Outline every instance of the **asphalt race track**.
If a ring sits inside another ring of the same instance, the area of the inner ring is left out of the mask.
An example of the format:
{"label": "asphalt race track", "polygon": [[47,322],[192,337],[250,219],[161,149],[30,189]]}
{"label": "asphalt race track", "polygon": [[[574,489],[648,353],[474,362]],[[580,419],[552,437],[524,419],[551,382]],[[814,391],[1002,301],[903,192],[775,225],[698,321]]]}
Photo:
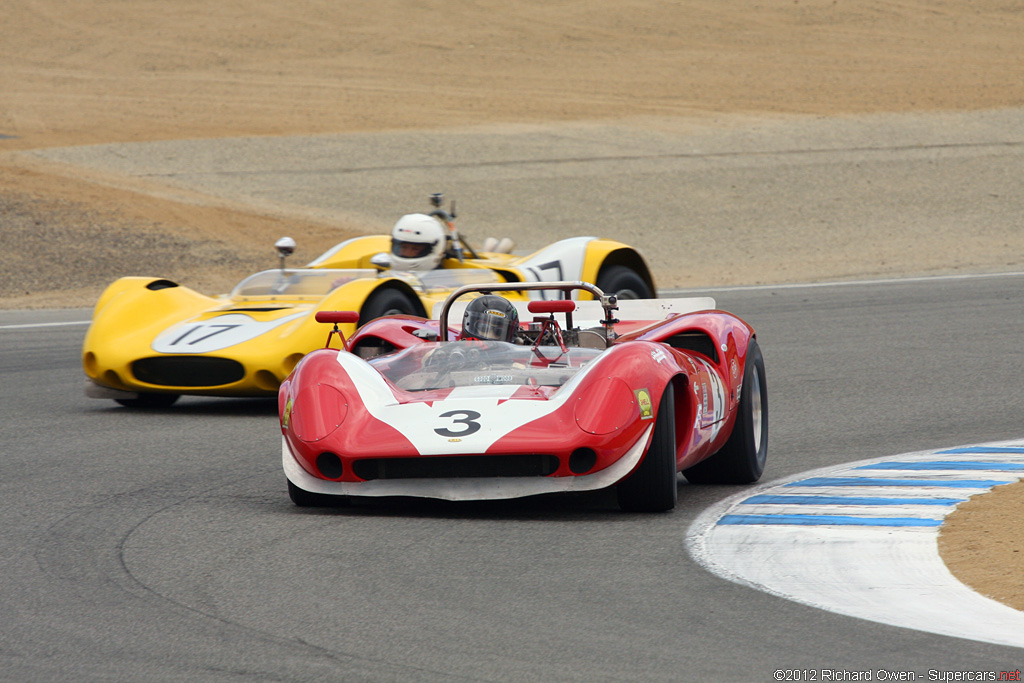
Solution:
{"label": "asphalt race track", "polygon": [[[490,504],[384,501],[333,511],[299,511],[288,500],[281,471],[275,402],[260,400],[184,399],[171,409],[143,413],[84,398],[78,352],[85,328],[88,310],[0,313],[0,362],[3,390],[0,604],[4,605],[0,677],[5,680],[488,680],[662,680],[771,681],[777,669],[854,671],[927,672],[1014,671],[1024,663],[1024,650],[888,626],[806,607],[714,576],[690,558],[685,545],[686,530],[703,510],[741,489],[681,485],[681,505],[671,515],[622,514],[607,494]],[[722,307],[742,315],[757,328],[767,364],[771,409],[768,481],[831,465],[919,450],[1022,437],[1021,339],[1024,335],[1024,274],[712,292]]]}

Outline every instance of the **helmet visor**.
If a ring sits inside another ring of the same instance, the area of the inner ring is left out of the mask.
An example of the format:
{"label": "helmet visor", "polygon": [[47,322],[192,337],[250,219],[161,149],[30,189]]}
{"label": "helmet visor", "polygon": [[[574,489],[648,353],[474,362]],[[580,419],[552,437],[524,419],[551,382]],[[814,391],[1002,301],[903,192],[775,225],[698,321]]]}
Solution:
{"label": "helmet visor", "polygon": [[397,256],[404,258],[421,258],[430,254],[433,247],[436,242],[429,243],[402,241],[404,240],[392,239],[392,253]]}
{"label": "helmet visor", "polygon": [[486,309],[482,311],[467,311],[463,328],[463,335],[483,340],[510,341],[514,333],[512,322],[506,313],[493,309]]}

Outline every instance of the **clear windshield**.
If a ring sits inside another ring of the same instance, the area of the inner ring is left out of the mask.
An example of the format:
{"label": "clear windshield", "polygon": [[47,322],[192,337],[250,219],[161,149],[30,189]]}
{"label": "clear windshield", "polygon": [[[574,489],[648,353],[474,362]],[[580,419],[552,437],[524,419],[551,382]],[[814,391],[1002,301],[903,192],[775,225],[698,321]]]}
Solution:
{"label": "clear windshield", "polygon": [[232,298],[277,297],[321,298],[337,287],[355,279],[366,278],[377,278],[376,269],[287,269],[283,271],[278,269],[259,272],[246,278],[235,287],[231,294]]}
{"label": "clear windshield", "polygon": [[438,268],[428,271],[417,271],[413,272],[392,270],[387,274],[405,280],[415,289],[426,292],[436,292],[452,290],[465,285],[474,284],[484,284],[502,282],[501,278],[493,271],[489,269],[473,268]]}
{"label": "clear windshield", "polygon": [[[321,298],[338,287],[356,279],[381,277],[379,271],[372,269],[339,269],[303,268],[305,269],[266,270],[247,277],[232,290],[231,297],[235,299],[266,298]],[[412,273],[412,272],[391,271],[386,274],[404,280],[417,291],[430,292],[451,290],[464,285],[500,282],[498,275],[489,269],[454,268]]]}
{"label": "clear windshield", "polygon": [[558,346],[540,346],[535,348],[503,342],[460,341],[453,342],[417,344],[401,351],[369,361],[390,381],[400,389],[414,391],[497,384],[560,387],[600,353],[599,349],[571,348],[564,354]]}

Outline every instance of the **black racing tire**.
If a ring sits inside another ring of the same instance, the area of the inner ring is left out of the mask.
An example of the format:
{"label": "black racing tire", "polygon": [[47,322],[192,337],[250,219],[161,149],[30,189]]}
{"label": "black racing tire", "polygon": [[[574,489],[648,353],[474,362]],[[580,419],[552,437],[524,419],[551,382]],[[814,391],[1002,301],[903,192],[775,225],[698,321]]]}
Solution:
{"label": "black racing tire", "polygon": [[598,276],[596,284],[605,294],[614,294],[620,299],[648,299],[654,296],[644,279],[636,272],[627,266],[621,265],[613,265],[602,269]]}
{"label": "black racing tire", "polygon": [[670,383],[664,391],[658,411],[651,443],[641,462],[629,477],[617,484],[616,491],[618,502],[621,509],[628,512],[662,512],[672,510],[676,505],[678,499],[674,403],[674,394]]}
{"label": "black racing tire", "polygon": [[733,431],[723,447],[715,455],[682,472],[688,481],[695,484],[749,484],[757,481],[763,473],[767,457],[768,435],[768,407],[765,368],[762,354],[756,340],[751,339],[746,360],[740,399]]}
{"label": "black racing tire", "polygon": [[362,308],[358,325],[360,327],[377,318],[388,315],[404,314],[409,315],[421,315],[421,307],[407,295],[400,290],[389,287],[385,287],[376,291],[370,295]]}
{"label": "black racing tire", "polygon": [[122,398],[114,399],[116,403],[129,408],[141,408],[145,409],[149,408],[156,409],[170,407],[180,398],[180,394],[158,393],[140,393],[134,398]]}
{"label": "black racing tire", "polygon": [[293,503],[299,507],[341,507],[346,506],[351,502],[347,496],[340,496],[321,494],[307,491],[295,485],[289,480],[287,480],[287,485],[289,496]]}

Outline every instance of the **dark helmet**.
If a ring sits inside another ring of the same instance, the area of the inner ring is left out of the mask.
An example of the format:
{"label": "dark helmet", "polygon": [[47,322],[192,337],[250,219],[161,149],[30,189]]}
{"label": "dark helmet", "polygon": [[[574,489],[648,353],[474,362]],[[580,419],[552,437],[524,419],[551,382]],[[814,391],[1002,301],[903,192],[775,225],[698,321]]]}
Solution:
{"label": "dark helmet", "polygon": [[508,301],[502,297],[494,295],[486,295],[475,299],[469,303],[465,310],[460,339],[475,339],[512,342],[519,327],[518,313],[515,307]]}

